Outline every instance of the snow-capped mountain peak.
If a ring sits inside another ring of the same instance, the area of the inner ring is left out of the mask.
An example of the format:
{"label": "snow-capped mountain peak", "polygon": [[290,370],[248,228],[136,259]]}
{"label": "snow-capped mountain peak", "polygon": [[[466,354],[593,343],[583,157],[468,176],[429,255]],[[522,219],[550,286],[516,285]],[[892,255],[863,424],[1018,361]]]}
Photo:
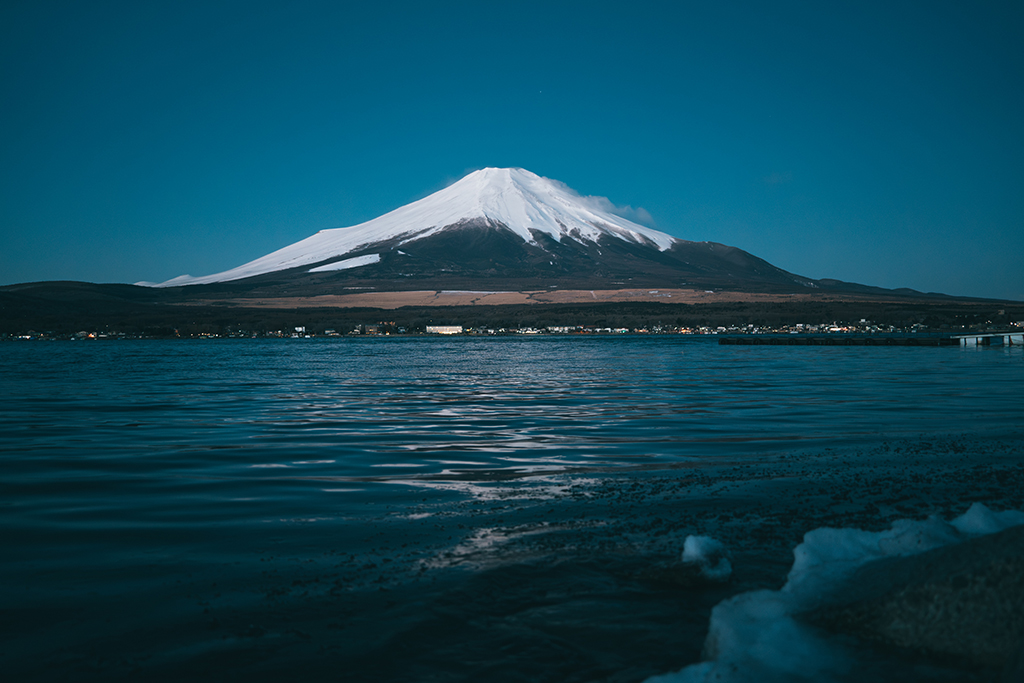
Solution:
{"label": "snow-capped mountain peak", "polygon": [[[537,175],[521,168],[485,168],[472,173],[444,189],[367,222],[352,227],[323,230],[310,237],[231,270],[203,277],[181,276],[157,285],[161,287],[222,282],[334,260],[342,261],[346,254],[363,251],[374,244],[397,240],[405,244],[430,236],[446,229],[483,219],[489,225],[510,230],[527,243],[537,244],[535,233],[545,233],[557,242],[570,238],[579,242],[595,242],[604,235],[629,242],[650,245],[664,252],[677,242],[676,238],[625,219],[606,210],[607,201],[581,196],[563,184]],[[359,265],[374,263],[374,259],[360,256]],[[353,267],[351,259],[345,259],[344,268]],[[315,270],[331,270],[330,263]]]}
{"label": "snow-capped mountain peak", "polygon": [[594,241],[602,234],[609,234],[628,241],[653,243],[663,250],[669,248],[675,240],[671,236],[643,226],[611,213],[600,207],[594,198],[583,197],[559,182],[544,178],[522,168],[485,168],[468,175],[448,188],[421,201],[437,199],[441,202],[467,203],[466,217],[482,217],[503,224],[528,242],[535,242],[531,229],[546,233],[558,241],[567,236]]}

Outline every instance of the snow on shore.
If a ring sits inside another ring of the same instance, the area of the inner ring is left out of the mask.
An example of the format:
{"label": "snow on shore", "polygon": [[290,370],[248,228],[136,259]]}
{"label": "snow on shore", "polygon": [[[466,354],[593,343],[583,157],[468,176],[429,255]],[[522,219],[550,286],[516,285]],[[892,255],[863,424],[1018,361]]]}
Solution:
{"label": "snow on shore", "polygon": [[723,601],[713,609],[704,650],[706,661],[685,668],[679,672],[651,677],[646,683],[691,683],[714,681],[725,683],[757,680],[761,682],[804,680],[823,681],[847,680],[855,654],[823,632],[795,618],[797,614],[813,609],[864,565],[885,558],[910,556],[1024,524],[1024,511],[993,512],[980,503],[974,503],[966,513],[948,522],[933,516],[923,521],[897,520],[887,531],[873,532],[852,528],[819,528],[807,533],[794,551],[794,562],[784,586],[779,591],[763,590],[744,593]]}

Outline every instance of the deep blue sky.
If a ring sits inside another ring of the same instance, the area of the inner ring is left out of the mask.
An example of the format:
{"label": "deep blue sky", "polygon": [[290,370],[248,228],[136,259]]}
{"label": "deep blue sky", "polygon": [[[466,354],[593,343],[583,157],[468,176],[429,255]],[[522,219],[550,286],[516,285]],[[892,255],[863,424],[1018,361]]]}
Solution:
{"label": "deep blue sky", "polygon": [[894,287],[1024,301],[1024,2],[969,2],[420,2],[67,2],[8,0],[0,12],[0,284],[51,279],[130,282],[220,272],[327,228],[357,224],[433,192],[480,166],[518,166],[650,213],[655,227],[683,239],[715,241],[737,246],[795,273]]}

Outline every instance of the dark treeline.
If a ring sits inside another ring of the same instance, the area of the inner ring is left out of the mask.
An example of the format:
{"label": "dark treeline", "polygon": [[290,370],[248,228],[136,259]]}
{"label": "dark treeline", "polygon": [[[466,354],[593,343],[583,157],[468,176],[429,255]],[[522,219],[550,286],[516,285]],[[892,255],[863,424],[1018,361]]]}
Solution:
{"label": "dark treeline", "polygon": [[390,323],[411,332],[421,331],[428,325],[460,325],[473,328],[510,329],[529,327],[572,326],[625,328],[682,327],[752,325],[771,328],[802,323],[810,325],[867,320],[876,324],[903,327],[920,324],[936,330],[1007,324],[1024,320],[1024,303],[945,299],[920,300],[779,302],[678,304],[651,302],[441,307],[405,307],[393,310],[370,308],[318,308],[294,309],[244,308],[222,305],[180,305],[134,299],[114,290],[62,297],[25,296],[16,292],[0,291],[0,334],[22,334],[32,331],[60,334],[106,330],[157,337],[238,331],[261,333],[305,327],[310,334],[332,329],[342,334],[360,326]]}

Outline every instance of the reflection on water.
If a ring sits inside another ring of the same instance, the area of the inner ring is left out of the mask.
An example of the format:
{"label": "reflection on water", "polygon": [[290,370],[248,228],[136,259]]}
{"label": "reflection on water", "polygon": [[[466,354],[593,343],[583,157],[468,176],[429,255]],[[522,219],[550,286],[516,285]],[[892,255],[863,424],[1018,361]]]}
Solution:
{"label": "reflection on water", "polygon": [[3,448],[26,448],[75,470],[130,469],[223,476],[251,476],[253,467],[303,467],[330,476],[365,476],[380,467],[441,473],[454,458],[463,467],[501,468],[524,460],[536,467],[558,467],[589,459],[665,461],[727,457],[770,451],[795,440],[813,445],[895,435],[956,430],[959,426],[998,428],[1019,415],[1000,393],[1008,390],[1003,365],[1020,366],[961,350],[725,347],[687,338],[577,339],[434,339],[255,341],[198,344],[153,342],[94,344],[5,345]]}

